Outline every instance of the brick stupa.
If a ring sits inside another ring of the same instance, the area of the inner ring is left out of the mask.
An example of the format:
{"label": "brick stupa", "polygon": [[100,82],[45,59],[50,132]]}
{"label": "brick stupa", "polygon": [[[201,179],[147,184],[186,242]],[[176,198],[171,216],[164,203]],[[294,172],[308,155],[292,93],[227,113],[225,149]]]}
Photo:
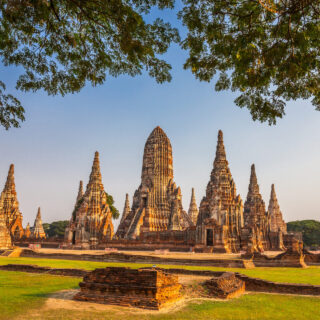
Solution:
{"label": "brick stupa", "polygon": [[115,305],[130,307],[136,307],[146,309],[158,310],[168,304],[176,301],[181,298],[181,286],[178,281],[178,277],[164,272],[155,268],[149,269],[135,269],[112,267],[103,268],[99,268],[87,274],[79,285],[81,290],[75,295],[74,299],[76,300]]}
{"label": "brick stupa", "polygon": [[112,239],[114,232],[112,220],[112,213],[107,202],[107,194],[102,183],[102,178],[100,170],[99,153],[95,151],[95,156],[89,181],[86,188],[86,192],[83,195],[82,187],[82,183],[80,182],[75,208],[71,218],[69,227],[66,229],[65,238],[66,243],[71,244],[81,245],[86,248],[90,245],[96,245],[98,242]]}
{"label": "brick stupa", "polygon": [[188,212],[188,214],[194,225],[198,224],[197,223],[198,216],[199,212],[196,202],[194,188],[192,188],[192,192],[191,197],[190,204]]}
{"label": "brick stupa", "polygon": [[130,212],[124,220],[120,224],[116,235],[120,238],[132,239],[139,237],[141,232],[148,232],[172,230],[183,230],[192,225],[192,222],[182,206],[182,197],[180,188],[176,186],[173,180],[173,164],[172,149],[170,141],[164,131],[158,126],[151,133],[146,142],[144,150],[141,180],[141,184],[134,194],[132,207]]}
{"label": "brick stupa", "polygon": [[15,185],[14,176],[14,166],[15,165],[11,164],[9,170],[6,182],[3,190],[0,197],[0,215],[3,215],[10,233],[12,237],[16,239],[20,239],[24,234],[24,230],[22,226],[22,213],[20,212]]}
{"label": "brick stupa", "polygon": [[37,214],[34,224],[34,225],[32,229],[32,237],[36,239],[45,239],[46,237],[46,235],[43,228],[41,214],[41,210],[39,206]]}
{"label": "brick stupa", "polygon": [[271,188],[271,192],[269,204],[268,209],[268,213],[270,220],[270,231],[273,232],[278,232],[279,230],[284,233],[287,233],[287,227],[285,222],[283,219],[282,213],[279,206],[277,196],[276,196],[274,184],[272,184]]}
{"label": "brick stupa", "polygon": [[237,252],[240,248],[239,236],[243,221],[243,205],[240,195],[237,195],[235,183],[232,177],[226,157],[222,131],[218,131],[218,140],[215,159],[213,165],[213,169],[211,173],[210,180],[207,186],[205,197],[201,201],[197,223],[197,242],[207,246],[213,247],[213,251],[218,252]]}
{"label": "brick stupa", "polygon": [[242,231],[242,248],[246,251],[250,245],[253,251],[261,252],[269,248],[268,237],[267,233],[269,229],[268,222],[268,216],[265,208],[265,204],[260,193],[254,164],[252,164],[251,169],[250,180],[247,197],[244,206],[244,227]]}

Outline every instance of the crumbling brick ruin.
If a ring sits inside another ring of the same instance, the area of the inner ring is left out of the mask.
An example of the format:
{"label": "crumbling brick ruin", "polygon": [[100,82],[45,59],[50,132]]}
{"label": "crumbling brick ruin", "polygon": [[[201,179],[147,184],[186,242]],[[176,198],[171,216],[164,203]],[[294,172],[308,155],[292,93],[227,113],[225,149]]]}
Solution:
{"label": "crumbling brick ruin", "polygon": [[24,232],[22,225],[22,214],[20,211],[17,196],[14,178],[14,166],[15,165],[11,164],[9,170],[6,182],[3,190],[0,197],[0,215],[3,215],[10,233],[11,237],[14,239],[19,239],[23,236]]}
{"label": "crumbling brick ruin", "polygon": [[79,190],[74,210],[68,226],[65,233],[65,242],[69,244],[80,245],[85,248],[96,245],[98,242],[109,239],[112,239],[114,232],[112,220],[112,213],[107,202],[107,194],[104,189],[100,170],[99,153],[96,151],[92,168],[92,169],[85,193],[83,195],[82,186],[82,182],[80,182]]}
{"label": "crumbling brick ruin", "polygon": [[134,269],[110,267],[112,268],[97,269],[86,275],[80,285],[81,291],[73,298],[76,300],[87,301],[99,303],[141,308],[158,310],[168,303],[176,301],[181,297],[180,290],[181,286],[178,282],[178,276],[167,274],[162,271],[155,269]]}
{"label": "crumbling brick ruin", "polygon": [[141,184],[134,194],[132,207],[130,212],[125,211],[125,217],[123,216],[115,237],[122,239],[134,239],[140,236],[141,232],[158,232],[170,230],[184,230],[193,225],[192,221],[182,207],[182,197],[180,188],[176,186],[173,180],[173,166],[172,149],[170,141],[165,133],[160,127],[156,127],[147,139],[144,150],[141,180]]}

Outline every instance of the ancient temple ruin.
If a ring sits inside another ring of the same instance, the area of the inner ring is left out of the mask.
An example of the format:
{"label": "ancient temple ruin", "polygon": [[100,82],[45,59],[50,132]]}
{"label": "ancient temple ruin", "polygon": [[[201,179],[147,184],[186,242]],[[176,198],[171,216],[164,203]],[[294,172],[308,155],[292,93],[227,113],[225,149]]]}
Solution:
{"label": "ancient temple ruin", "polygon": [[6,223],[5,217],[4,215],[0,213],[0,250],[7,249],[11,248],[12,244],[10,233]]}
{"label": "ancient temple ruin", "polygon": [[130,212],[130,205],[128,192],[126,195],[124,208],[123,211],[121,218],[120,224],[123,223],[123,222],[126,218]]}
{"label": "ancient temple ruin", "polygon": [[265,204],[260,193],[255,170],[255,165],[253,164],[251,168],[250,180],[247,197],[244,206],[244,227],[242,231],[241,238],[241,247],[245,250],[247,250],[249,246],[253,248],[251,250],[257,252],[262,252],[270,247],[269,246],[268,238],[269,224],[268,215],[265,208]]}
{"label": "ancient temple ruin", "polygon": [[190,218],[191,219],[193,224],[196,225],[198,217],[199,211],[196,202],[194,188],[192,188],[192,191],[190,204],[188,212],[188,214]]}
{"label": "ancient temple ruin", "polygon": [[14,239],[19,239],[23,236],[24,232],[22,225],[22,213],[20,212],[15,185],[14,176],[14,166],[15,165],[11,164],[9,170],[6,182],[3,190],[0,197],[0,215],[3,215],[10,233]]}
{"label": "ancient temple ruin", "polygon": [[183,210],[181,198],[182,197],[180,188],[176,186],[173,180],[173,164],[172,149],[170,141],[162,129],[158,126],[151,133],[146,142],[144,150],[141,180],[141,184],[134,194],[131,210],[120,224],[116,234],[117,238],[133,239],[139,237],[140,233],[154,232],[158,232],[170,230],[184,230],[193,224],[187,213]]}
{"label": "ancient temple ruin", "polygon": [[112,219],[112,213],[108,204],[108,195],[105,191],[102,182],[102,178],[100,170],[99,153],[96,151],[88,185],[87,183],[86,191],[83,195],[83,185],[81,181],[80,184],[75,207],[68,227],[65,234],[65,242],[68,244],[80,245],[83,247],[95,246],[98,242],[112,239],[114,233]]}
{"label": "ancient temple ruin", "polygon": [[34,224],[34,225],[31,231],[31,237],[37,239],[45,239],[46,237],[46,236],[45,232],[43,228],[41,214],[41,210],[39,206],[37,214]]}
{"label": "ancient temple ruin", "polygon": [[270,231],[273,232],[278,232],[279,230],[284,233],[287,233],[287,227],[285,222],[283,219],[282,213],[279,206],[277,196],[276,196],[274,184],[272,184],[271,188],[271,192],[269,204],[268,209],[268,215],[270,219]]}
{"label": "ancient temple ruin", "polygon": [[198,219],[197,222],[196,243],[211,247],[214,252],[236,252],[240,250],[240,232],[243,225],[243,206],[241,198],[236,192],[236,187],[229,168],[223,141],[223,134],[221,129],[218,134],[218,140],[215,159],[213,165],[213,169],[211,173],[210,180],[207,186],[205,197],[201,201]]}

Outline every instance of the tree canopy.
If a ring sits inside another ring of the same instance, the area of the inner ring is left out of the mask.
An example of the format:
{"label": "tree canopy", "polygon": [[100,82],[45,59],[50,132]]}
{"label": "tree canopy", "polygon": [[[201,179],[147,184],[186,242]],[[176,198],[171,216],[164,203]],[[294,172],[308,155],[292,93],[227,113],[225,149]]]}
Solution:
{"label": "tree canopy", "polygon": [[303,238],[303,242],[308,246],[320,246],[320,223],[319,221],[311,220],[303,220],[301,221],[296,221],[288,222],[287,225],[287,230],[289,231],[293,231],[302,232]]}
{"label": "tree canopy", "polygon": [[[190,70],[200,81],[216,81],[215,90],[232,90],[240,93],[234,102],[240,107],[249,109],[254,120],[267,121],[272,125],[285,114],[286,100],[309,99],[318,111],[320,107],[320,0],[183,0],[182,8],[178,15],[187,30],[187,36],[181,42],[178,30],[158,17],[148,24],[150,10],[155,7],[161,9],[174,9],[174,0],[0,0],[0,58],[5,66],[13,65],[22,67],[24,72],[17,80],[16,88],[25,91],[36,91],[41,89],[52,95],[78,92],[88,82],[95,86],[102,83],[110,76],[125,74],[133,76],[140,74],[145,70],[160,83],[171,80],[170,64],[158,57],[167,51],[172,42],[179,43],[190,54],[183,67]],[[6,128],[17,127],[24,118],[24,110],[19,101],[5,91],[5,84],[0,80],[0,124]]]}
{"label": "tree canopy", "polygon": [[[160,18],[156,18],[152,23],[147,23],[144,18],[149,12],[152,7],[156,6],[161,9],[173,7],[173,0],[36,0],[0,0],[0,55],[2,63],[6,66],[13,65],[22,67],[24,72],[17,81],[16,88],[25,91],[36,91],[42,89],[51,95],[71,93],[78,92],[88,82],[95,86],[103,83],[108,75],[115,76],[122,74],[136,75],[141,74],[144,69],[160,83],[171,80],[170,70],[172,66],[157,57],[167,51],[171,42],[179,42],[178,31]],[[24,111],[18,100],[4,92],[5,86],[0,81],[0,124],[6,128],[19,126],[19,122],[24,120]]]}
{"label": "tree canopy", "polygon": [[50,223],[43,223],[43,226],[44,230],[48,237],[51,237],[64,238],[64,236],[65,230],[69,223],[69,221],[65,220],[67,221],[57,221]]}
{"label": "tree canopy", "polygon": [[106,192],[105,191],[107,199],[107,203],[109,206],[110,210],[112,214],[112,218],[114,219],[118,219],[120,215],[120,214],[118,210],[114,205],[114,201],[113,197]]}
{"label": "tree canopy", "polygon": [[249,109],[254,120],[267,121],[272,125],[285,114],[285,101],[311,98],[314,106],[319,110],[320,106],[320,0],[183,0],[185,5],[180,14],[181,19],[189,31],[187,37],[182,41],[183,48],[189,51],[189,56],[184,67],[191,70],[195,77],[203,81],[211,81],[215,75],[220,74],[214,88],[218,91],[230,89],[241,93],[234,102],[241,108],[245,107]]}

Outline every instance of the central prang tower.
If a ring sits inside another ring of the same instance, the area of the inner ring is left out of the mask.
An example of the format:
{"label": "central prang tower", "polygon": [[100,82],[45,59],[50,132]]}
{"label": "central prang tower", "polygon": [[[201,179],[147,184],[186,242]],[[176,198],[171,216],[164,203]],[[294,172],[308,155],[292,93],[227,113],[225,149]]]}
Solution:
{"label": "central prang tower", "polygon": [[144,150],[141,180],[141,184],[134,194],[132,207],[130,212],[122,221],[119,226],[116,236],[120,238],[137,238],[141,232],[146,232],[172,230],[183,230],[192,225],[192,221],[182,207],[181,197],[181,191],[173,181],[173,166],[172,147],[169,139],[162,129],[158,126],[152,132],[147,139]]}

